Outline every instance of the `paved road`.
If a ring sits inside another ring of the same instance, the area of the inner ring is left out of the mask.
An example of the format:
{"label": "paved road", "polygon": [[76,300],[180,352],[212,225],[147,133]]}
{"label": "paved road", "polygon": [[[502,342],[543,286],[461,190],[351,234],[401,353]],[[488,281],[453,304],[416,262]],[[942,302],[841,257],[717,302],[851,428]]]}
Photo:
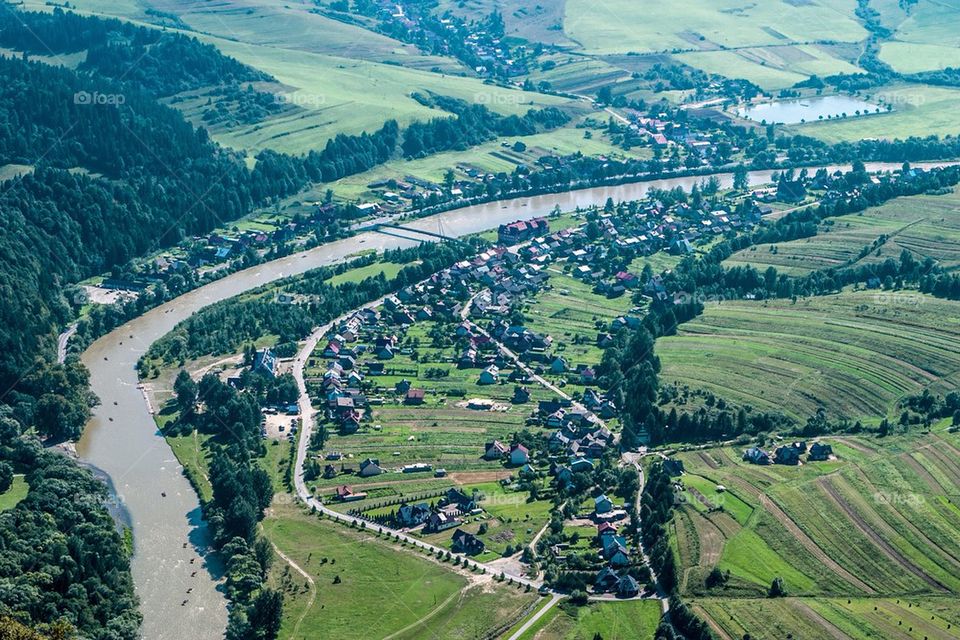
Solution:
{"label": "paved road", "polygon": [[62,333],[58,336],[57,360],[60,364],[66,360],[68,343],[70,339],[77,331],[77,323],[73,323]]}
{"label": "paved road", "polygon": [[540,609],[532,616],[515,632],[506,640],[518,640],[541,618],[563,597],[556,593],[553,593],[548,603]]}

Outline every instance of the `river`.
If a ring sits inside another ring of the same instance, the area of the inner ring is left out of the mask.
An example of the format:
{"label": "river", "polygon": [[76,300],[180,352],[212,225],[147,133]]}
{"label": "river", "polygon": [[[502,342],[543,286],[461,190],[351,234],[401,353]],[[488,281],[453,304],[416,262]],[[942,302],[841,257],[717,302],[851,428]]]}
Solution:
{"label": "river", "polygon": [[[200,516],[199,502],[167,443],[160,435],[139,387],[135,365],[151,344],[183,320],[204,307],[269,282],[341,261],[362,250],[410,247],[424,239],[398,231],[389,234],[370,231],[236,273],[192,291],[129,322],[94,342],[81,356],[91,375],[91,388],[101,400],[76,448],[80,458],[108,475],[131,520],[134,536],[132,571],[143,614],[142,637],[148,640],[189,638],[199,640],[222,638],[227,616],[224,597],[217,587],[222,573],[215,558],[205,552],[209,536]],[[609,197],[616,201],[642,199],[650,189],[691,188],[706,177],[698,176],[586,189],[490,203],[462,208],[405,223],[407,227],[435,232],[441,227],[446,236],[460,236],[483,231],[518,219],[546,215],[558,206],[564,211],[604,204]],[[769,182],[771,171],[751,172],[751,185]],[[900,164],[868,163],[869,171],[899,170]],[[716,174],[724,187],[732,185],[732,174]]]}

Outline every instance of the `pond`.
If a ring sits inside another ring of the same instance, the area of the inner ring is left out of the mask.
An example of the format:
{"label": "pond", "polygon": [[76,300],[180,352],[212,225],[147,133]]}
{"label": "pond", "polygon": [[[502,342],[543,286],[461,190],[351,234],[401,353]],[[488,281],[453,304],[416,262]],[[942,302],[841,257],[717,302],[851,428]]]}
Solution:
{"label": "pond", "polygon": [[792,100],[776,101],[738,109],[737,114],[742,117],[759,122],[790,124],[797,124],[803,122],[811,122],[845,117],[855,117],[885,110],[881,106],[848,96],[835,95]]}

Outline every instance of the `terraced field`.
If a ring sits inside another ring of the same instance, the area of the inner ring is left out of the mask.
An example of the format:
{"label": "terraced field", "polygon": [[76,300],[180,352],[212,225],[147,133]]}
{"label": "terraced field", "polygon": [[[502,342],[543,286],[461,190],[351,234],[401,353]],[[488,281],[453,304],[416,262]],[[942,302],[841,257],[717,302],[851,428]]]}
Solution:
{"label": "terraced field", "polygon": [[[943,196],[919,196],[896,199],[882,206],[871,208],[861,213],[829,219],[822,224],[817,236],[784,243],[757,245],[734,254],[725,264],[729,266],[751,265],[761,271],[772,265],[779,271],[793,275],[802,275],[816,270],[882,261],[888,258],[898,260],[903,250],[908,250],[920,261],[928,257],[940,262],[945,268],[953,269],[960,265],[960,191]],[[866,248],[872,249],[861,257]]]}
{"label": "terraced field", "polygon": [[913,293],[897,295],[863,291],[801,300],[746,301],[711,303],[702,316],[681,326],[678,335],[657,340],[657,351],[663,366],[661,381],[707,389],[728,400],[762,410],[780,411],[802,422],[823,406],[831,417],[872,418],[891,414],[899,398],[921,392],[925,388],[940,391],[960,378],[960,307],[955,303]]}
{"label": "terraced field", "polygon": [[[683,501],[672,523],[671,538],[680,565],[681,589],[722,638],[780,638],[791,632],[795,638],[955,638],[960,615],[955,606],[960,580],[960,513],[955,504],[960,497],[960,435],[948,432],[946,420],[928,433],[913,433],[880,439],[848,436],[828,439],[838,459],[825,462],[808,462],[798,466],[754,466],[740,460],[740,448],[728,447],[677,454],[685,465]],[[790,597],[778,600],[760,599],[775,577],[782,577]],[[707,590],[703,578],[715,567],[731,573],[728,584]]]}
{"label": "terraced field", "polygon": [[789,598],[780,600],[761,599],[704,599],[695,601],[694,609],[710,622],[720,638],[730,640],[748,636],[760,640],[789,637],[811,640],[865,639],[914,640],[948,640],[956,638],[958,619],[956,609],[950,599],[919,598],[903,599],[810,599]]}

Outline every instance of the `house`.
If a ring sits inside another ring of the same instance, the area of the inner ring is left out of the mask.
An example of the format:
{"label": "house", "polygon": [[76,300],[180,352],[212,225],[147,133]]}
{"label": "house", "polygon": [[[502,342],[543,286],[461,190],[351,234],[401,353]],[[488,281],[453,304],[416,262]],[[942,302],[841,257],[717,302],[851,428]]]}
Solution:
{"label": "house", "polygon": [[478,383],[482,385],[489,385],[496,384],[499,380],[499,368],[495,365],[490,365],[481,372]]}
{"label": "house", "polygon": [[506,445],[495,439],[494,441],[486,443],[483,458],[487,460],[498,460],[510,450]]}
{"label": "house", "polygon": [[500,225],[498,229],[498,243],[502,245],[514,245],[549,233],[549,226],[545,218],[539,217],[526,221],[516,221],[512,223]]}
{"label": "house", "polygon": [[831,445],[827,444],[823,444],[819,442],[816,442],[810,447],[807,459],[810,461],[824,461],[829,459],[833,454]]}
{"label": "house", "polygon": [[406,393],[404,402],[408,405],[420,405],[424,403],[425,397],[425,389],[411,388]]}
{"label": "house", "polygon": [[602,592],[611,590],[617,587],[620,581],[620,579],[615,570],[612,567],[608,566],[599,572],[595,581],[594,588],[596,592]]}
{"label": "house", "polygon": [[460,521],[457,517],[449,515],[443,511],[434,511],[430,516],[427,522],[427,529],[432,532],[437,532],[446,530],[460,525]]}
{"label": "house", "polygon": [[625,544],[618,541],[607,547],[604,554],[606,560],[614,567],[622,567],[630,565],[630,556]]}
{"label": "house", "polygon": [[596,374],[594,369],[590,367],[586,367],[580,371],[580,375],[581,383],[585,385],[593,385],[596,381]]}
{"label": "house", "polygon": [[594,467],[593,463],[589,460],[585,458],[576,458],[570,462],[569,468],[573,473],[588,472],[593,471]]}
{"label": "house", "polygon": [[795,465],[799,464],[801,451],[800,448],[790,445],[786,445],[777,448],[774,455],[774,460],[777,464],[790,465]]}
{"label": "house", "polygon": [[617,527],[609,522],[603,522],[598,525],[597,529],[598,533],[598,537],[603,545],[604,543],[604,539],[609,536],[616,536],[617,532]]}
{"label": "house", "polygon": [[530,398],[530,391],[525,387],[519,386],[515,386],[513,396],[511,402],[515,404],[523,404],[529,402]]}
{"label": "house", "polygon": [[601,495],[595,498],[595,514],[601,514],[608,513],[613,510],[613,504],[611,500],[604,495]]}
{"label": "house", "polygon": [[379,475],[385,472],[383,470],[379,465],[379,459],[367,458],[360,464],[359,475],[362,477],[367,477]]}
{"label": "house", "polygon": [[620,598],[632,598],[638,596],[640,592],[640,587],[637,581],[633,577],[626,573],[619,581],[617,588],[617,593]]}
{"label": "house", "polygon": [[452,550],[456,553],[462,553],[469,556],[480,554],[485,550],[485,546],[482,540],[472,534],[466,532],[461,529],[457,529],[454,533],[452,539]]}
{"label": "house", "polygon": [[324,468],[323,473],[323,479],[332,479],[336,477],[337,471],[335,467],[331,464],[327,464]]}
{"label": "house", "polygon": [[431,514],[429,506],[425,502],[412,505],[402,505],[397,512],[396,519],[400,526],[407,527],[413,527],[422,524],[428,520]]}
{"label": "house", "polygon": [[510,449],[510,463],[514,465],[522,465],[529,462],[529,451],[523,444],[513,444]]}
{"label": "house", "polygon": [[342,502],[347,502],[361,500],[367,497],[367,493],[355,492],[349,487],[344,485],[336,488],[336,499]]}
{"label": "house", "polygon": [[567,361],[562,356],[558,356],[552,361],[550,368],[551,373],[556,374],[561,374],[567,371],[568,367]]}
{"label": "house", "polygon": [[772,464],[768,453],[756,447],[752,447],[744,451],[743,460],[759,465],[767,465]]}
{"label": "house", "polygon": [[265,374],[272,378],[277,376],[278,362],[274,354],[268,347],[257,351],[254,357],[252,369]]}
{"label": "house", "polygon": [[442,501],[445,505],[457,507],[454,511],[469,512],[476,508],[476,503],[473,497],[469,496],[463,491],[457,488],[451,488],[445,494]]}

